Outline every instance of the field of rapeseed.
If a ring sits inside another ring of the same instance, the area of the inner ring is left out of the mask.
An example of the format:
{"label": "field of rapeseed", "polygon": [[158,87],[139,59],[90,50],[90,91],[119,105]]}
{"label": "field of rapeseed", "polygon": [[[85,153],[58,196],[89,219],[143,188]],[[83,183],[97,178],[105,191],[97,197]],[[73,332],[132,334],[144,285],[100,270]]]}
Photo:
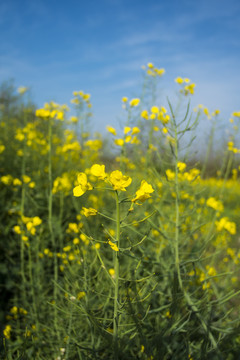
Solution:
{"label": "field of rapeseed", "polygon": [[[165,71],[148,64],[144,69],[143,91],[136,99],[122,98],[124,123],[121,131],[107,125],[107,138],[90,132],[92,109],[90,94],[75,90],[70,102],[73,114],[69,116],[69,106],[49,102],[38,110],[32,105],[26,88],[18,88],[18,95],[6,88],[1,90],[0,127],[0,142],[1,240],[0,244],[1,322],[1,359],[17,359],[68,360],[73,359],[158,360],[237,359],[240,353],[239,285],[240,241],[239,233],[240,207],[238,123],[240,119],[240,112],[233,112],[229,126],[229,137],[223,145],[220,162],[214,152],[214,132],[219,120],[219,111],[210,112],[202,104],[191,110],[190,100],[194,94],[195,84],[186,78],[175,79],[178,96],[173,103],[170,98],[164,107],[158,96],[158,85]],[[203,157],[199,161],[192,157],[199,123],[205,117],[212,124],[207,149],[201,149]]]}

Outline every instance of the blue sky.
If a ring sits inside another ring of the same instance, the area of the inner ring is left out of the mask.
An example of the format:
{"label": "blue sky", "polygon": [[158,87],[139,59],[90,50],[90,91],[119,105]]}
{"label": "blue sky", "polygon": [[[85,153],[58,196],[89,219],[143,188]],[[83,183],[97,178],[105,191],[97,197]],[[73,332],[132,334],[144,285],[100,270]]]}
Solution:
{"label": "blue sky", "polygon": [[0,82],[13,78],[16,86],[31,86],[33,99],[38,106],[42,106],[44,102],[53,100],[59,103],[70,103],[74,89],[91,93],[94,113],[94,129],[100,130],[109,124],[116,124],[116,119],[121,112],[121,96],[136,97],[140,92],[142,73],[141,66],[151,62],[159,68],[165,68],[166,72],[163,78],[162,86],[168,93],[177,88],[174,79],[178,76],[189,77],[196,85],[196,93],[192,101],[193,105],[202,103],[212,111],[219,107],[222,114],[222,118],[228,120],[232,111],[240,111],[240,4],[239,0],[171,0],[167,1],[141,0],[91,0],[87,1],[75,0],[64,1],[46,0],[1,0],[0,8]]}

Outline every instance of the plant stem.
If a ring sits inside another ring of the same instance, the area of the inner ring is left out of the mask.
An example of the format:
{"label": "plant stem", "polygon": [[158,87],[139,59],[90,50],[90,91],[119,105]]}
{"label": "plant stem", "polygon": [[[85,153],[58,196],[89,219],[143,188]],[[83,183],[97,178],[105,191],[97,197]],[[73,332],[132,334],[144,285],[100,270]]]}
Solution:
{"label": "plant stem", "polygon": [[[114,256],[114,260],[115,280],[114,301],[114,315],[113,322],[114,330],[113,334],[114,338],[114,360],[118,360],[118,315],[119,293],[119,252],[115,250]],[[118,193],[116,190],[115,194],[116,202],[116,244],[119,249],[120,246],[120,207]]]}
{"label": "plant stem", "polygon": [[182,281],[180,272],[179,251],[179,228],[180,224],[179,211],[179,191],[178,170],[178,142],[177,125],[174,117],[173,122],[174,120],[175,136],[175,186],[176,197],[175,204],[175,218],[176,216],[175,223],[175,266],[178,279],[178,284],[181,290],[182,288]]}
{"label": "plant stem", "polygon": [[[21,167],[22,182],[21,199],[20,211],[21,217],[24,216],[25,200],[26,185],[23,181],[23,175],[25,175],[26,167],[26,135],[24,136],[23,149],[23,155]],[[25,244],[21,238],[20,252],[21,270],[21,274],[23,285],[23,294],[24,302],[26,302],[26,290],[25,288],[26,280],[24,268],[24,248]],[[24,128],[25,128],[27,121],[26,112],[24,112]]]}
{"label": "plant stem", "polygon": [[[52,211],[52,158],[52,121],[53,120],[49,119],[48,128],[49,147],[48,158],[48,173],[49,187],[48,208],[48,221],[50,236],[52,244],[54,260],[54,280],[53,297],[54,303],[56,303],[57,295],[57,289],[56,285],[58,280],[58,273],[56,247],[55,238],[53,230]],[[57,323],[57,309],[58,308],[54,307],[54,320],[55,330],[59,329],[58,328]]]}

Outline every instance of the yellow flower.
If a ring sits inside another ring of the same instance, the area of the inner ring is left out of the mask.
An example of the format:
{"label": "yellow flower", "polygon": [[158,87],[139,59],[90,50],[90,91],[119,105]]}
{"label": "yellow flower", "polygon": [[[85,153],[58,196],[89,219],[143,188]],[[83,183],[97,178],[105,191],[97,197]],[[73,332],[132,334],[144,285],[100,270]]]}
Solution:
{"label": "yellow flower", "polygon": [[13,181],[13,186],[18,186],[22,185],[22,181],[17,178],[16,177]]}
{"label": "yellow flower", "polygon": [[139,144],[142,142],[135,136],[134,136],[131,141],[131,144]]}
{"label": "yellow flower", "polygon": [[167,169],[166,171],[167,179],[170,180],[174,180],[175,178],[175,174],[171,169]]}
{"label": "yellow flower", "polygon": [[84,173],[79,173],[77,179],[77,181],[79,185],[74,188],[73,191],[73,195],[77,197],[81,196],[88,190],[92,190],[93,188],[91,184],[89,183],[88,183],[86,174]]}
{"label": "yellow flower", "polygon": [[92,216],[98,215],[97,214],[97,210],[93,208],[88,208],[88,209],[84,207],[82,207],[82,211],[83,215],[87,217]]}
{"label": "yellow flower", "polygon": [[165,69],[162,68],[160,69],[155,68],[154,70],[157,74],[157,75],[161,76],[165,73]]}
{"label": "yellow flower", "polygon": [[129,103],[129,104],[131,107],[135,107],[139,104],[140,100],[141,99],[136,98],[134,99],[132,99]]}
{"label": "yellow flower", "polygon": [[128,143],[130,142],[132,138],[131,135],[128,135],[127,137],[126,135],[125,142]]}
{"label": "yellow flower", "polygon": [[122,102],[126,103],[128,100],[128,98],[127,97],[123,97],[122,100]]}
{"label": "yellow flower", "polygon": [[151,63],[149,63],[147,64],[148,68],[153,68],[155,66]]}
{"label": "yellow flower", "polygon": [[143,110],[141,113],[141,117],[147,120],[148,120],[149,116],[148,118],[148,111],[147,110]]}
{"label": "yellow flower", "polygon": [[118,190],[125,191],[127,190],[125,188],[129,186],[131,184],[132,180],[130,177],[123,175],[121,171],[117,170],[115,171],[114,171],[110,174],[110,178],[109,179],[111,183],[113,186],[114,190]]}
{"label": "yellow flower", "polygon": [[155,114],[158,114],[159,112],[159,108],[157,106],[153,106],[151,109],[151,112]]}
{"label": "yellow flower", "polygon": [[83,100],[85,100],[87,103],[90,99],[91,95],[89,94],[83,94],[82,96]]}
{"label": "yellow flower", "polygon": [[13,227],[14,232],[18,234],[21,234],[21,230],[20,226],[17,225]]}
{"label": "yellow flower", "polygon": [[77,123],[78,122],[78,118],[76,116],[72,116],[70,120],[74,123]]}
{"label": "yellow flower", "polygon": [[142,180],[139,190],[136,191],[136,195],[134,199],[132,199],[132,202],[136,202],[138,200],[142,202],[143,202],[147,199],[151,197],[150,194],[150,193],[154,192],[154,190],[150,184],[149,184],[144,180]]}
{"label": "yellow flower", "polygon": [[219,201],[214,198],[215,197],[212,197],[208,198],[208,199],[206,203],[207,205],[208,206],[216,210],[216,211],[220,211],[220,212],[224,210],[224,208],[222,203],[219,199]]}
{"label": "yellow flower", "polygon": [[30,177],[26,175],[22,175],[23,181],[24,183],[28,183],[32,180],[31,179]]}
{"label": "yellow flower", "polygon": [[1,177],[0,180],[6,185],[10,185],[13,179],[11,175],[5,175]]}
{"label": "yellow flower", "polygon": [[115,136],[117,135],[116,129],[110,126],[107,126],[106,128],[108,132],[109,132]]}
{"label": "yellow flower", "polygon": [[122,139],[115,139],[114,143],[118,146],[123,146],[124,144],[124,140]]}
{"label": "yellow flower", "polygon": [[140,132],[140,129],[137,127],[133,127],[132,130],[132,135],[134,135]]}
{"label": "yellow flower", "polygon": [[12,329],[10,325],[6,325],[5,329],[3,330],[3,334],[6,339],[10,339],[11,335],[10,337],[11,329]]}
{"label": "yellow flower", "polygon": [[194,94],[194,89],[196,85],[193,83],[188,85],[187,84],[184,88],[185,92],[185,96],[186,95],[190,93],[190,94]]}
{"label": "yellow flower", "polygon": [[112,268],[109,269],[109,273],[113,278],[115,274],[115,270]]}
{"label": "yellow flower", "polygon": [[22,95],[29,89],[26,87],[18,87],[17,92],[21,95]]}
{"label": "yellow flower", "polygon": [[10,310],[11,313],[16,315],[18,313],[18,309],[17,306],[13,306]]}
{"label": "yellow flower", "polygon": [[126,134],[130,132],[131,130],[131,128],[127,126],[128,127],[124,127],[124,134]]}
{"label": "yellow flower", "polygon": [[87,294],[83,291],[79,292],[77,295],[77,299],[80,300]]}
{"label": "yellow flower", "polygon": [[150,119],[154,120],[155,118],[156,120],[156,114],[155,113],[151,113],[150,115]]}
{"label": "yellow flower", "polygon": [[42,222],[42,220],[37,216],[32,218],[33,224],[35,226],[37,226],[41,224]]}
{"label": "yellow flower", "polygon": [[111,241],[109,239],[108,244],[111,246],[112,250],[117,251],[119,251],[119,249],[116,244],[115,244]]}
{"label": "yellow flower", "polygon": [[180,77],[177,77],[175,80],[176,83],[181,84],[185,81]]}
{"label": "yellow flower", "polygon": [[186,164],[182,162],[178,162],[177,165],[178,168],[180,172],[184,171],[186,167]]}
{"label": "yellow flower", "polygon": [[240,111],[236,111],[232,113],[232,116],[239,117],[240,117]]}
{"label": "yellow flower", "polygon": [[90,171],[91,174],[97,177],[101,180],[101,179],[104,180],[107,176],[107,174],[105,172],[105,165],[94,164],[91,168]]}
{"label": "yellow flower", "polygon": [[73,241],[74,246],[75,245],[79,244],[79,239],[78,238],[74,238]]}
{"label": "yellow flower", "polygon": [[63,251],[65,252],[69,252],[71,250],[71,246],[69,245],[65,247],[63,247]]}

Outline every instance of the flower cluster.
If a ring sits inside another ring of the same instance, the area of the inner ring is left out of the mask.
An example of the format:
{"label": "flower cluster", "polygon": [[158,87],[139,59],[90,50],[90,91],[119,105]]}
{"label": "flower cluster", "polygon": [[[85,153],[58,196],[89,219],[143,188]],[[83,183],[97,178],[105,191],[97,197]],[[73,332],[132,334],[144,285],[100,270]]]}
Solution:
{"label": "flower cluster", "polygon": [[145,70],[146,70],[146,74],[152,77],[158,77],[156,76],[162,77],[165,72],[165,69],[161,68],[159,68],[159,69],[152,64],[153,63],[149,63],[148,63],[146,68],[146,66],[142,66],[142,69]]}
{"label": "flower cluster", "polygon": [[141,117],[147,120],[152,120],[156,119],[160,121],[164,124],[166,124],[170,121],[170,117],[167,113],[167,111],[165,107],[163,106],[160,107],[156,106],[152,106],[150,114],[147,110],[143,110],[141,113]]}
{"label": "flower cluster", "polygon": [[175,80],[175,82],[182,86],[182,89],[179,91],[185,95],[191,94],[192,95],[194,94],[194,90],[196,85],[194,84],[196,83],[190,83],[190,79],[186,78],[177,77]]}
{"label": "flower cluster", "polygon": [[66,104],[62,105],[56,104],[56,103],[52,101],[52,102],[44,104],[44,108],[37,109],[36,112],[36,116],[40,118],[47,119],[55,119],[63,121],[64,120],[65,112],[69,110],[69,109]]}

